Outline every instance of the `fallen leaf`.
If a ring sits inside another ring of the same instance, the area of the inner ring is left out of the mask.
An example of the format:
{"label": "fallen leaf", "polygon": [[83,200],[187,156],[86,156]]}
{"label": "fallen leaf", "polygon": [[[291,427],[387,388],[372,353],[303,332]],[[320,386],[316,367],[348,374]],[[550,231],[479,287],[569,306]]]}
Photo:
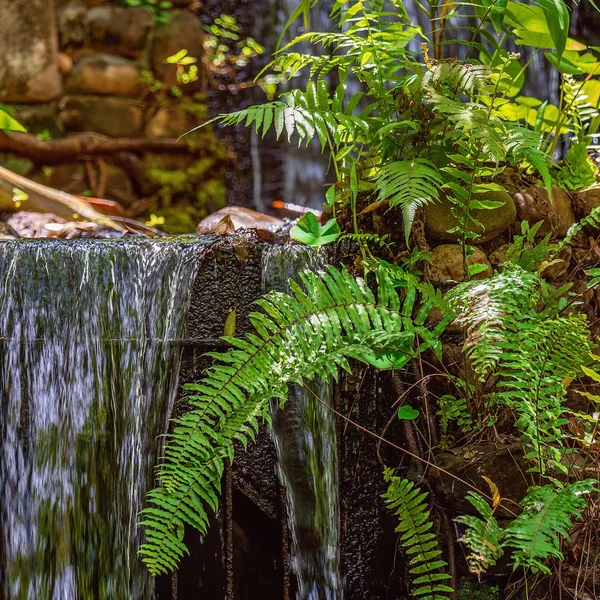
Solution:
{"label": "fallen leaf", "polygon": [[217,224],[215,227],[214,232],[217,235],[225,236],[235,234],[235,227],[231,218],[229,215],[225,215]]}

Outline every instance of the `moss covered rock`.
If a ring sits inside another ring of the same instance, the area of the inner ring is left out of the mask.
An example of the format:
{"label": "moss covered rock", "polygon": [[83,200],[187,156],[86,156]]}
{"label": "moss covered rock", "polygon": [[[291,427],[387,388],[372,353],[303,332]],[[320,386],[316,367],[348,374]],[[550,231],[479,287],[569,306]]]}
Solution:
{"label": "moss covered rock", "polygon": [[[517,215],[515,205],[511,196],[505,192],[489,192],[482,194],[476,194],[472,197],[476,200],[500,201],[504,204],[500,207],[488,210],[482,209],[475,209],[471,211],[471,216],[483,226],[471,226],[470,230],[477,234],[477,237],[469,241],[473,243],[480,243],[488,241],[508,230],[515,220]],[[458,221],[452,212],[453,205],[447,197],[443,197],[440,202],[430,204],[425,209],[425,224],[427,233],[433,240],[454,242],[459,241],[461,237],[460,232],[449,232],[458,226]]]}
{"label": "moss covered rock", "polygon": [[[459,282],[464,280],[464,266],[462,247],[458,244],[442,244],[433,249],[430,256],[431,260],[430,279],[432,283],[438,285],[450,282]],[[480,279],[492,276],[492,269],[487,257],[479,248],[474,248],[472,253],[466,259],[467,268],[472,265],[485,265],[485,269],[471,277],[474,279]]]}
{"label": "moss covered rock", "polygon": [[564,237],[569,229],[576,221],[568,194],[558,188],[552,188],[552,202],[549,201],[547,190],[541,187],[532,186],[521,190],[513,196],[519,219],[528,221],[531,226],[540,221],[545,221],[538,231],[538,235],[544,235],[552,230],[557,236]]}

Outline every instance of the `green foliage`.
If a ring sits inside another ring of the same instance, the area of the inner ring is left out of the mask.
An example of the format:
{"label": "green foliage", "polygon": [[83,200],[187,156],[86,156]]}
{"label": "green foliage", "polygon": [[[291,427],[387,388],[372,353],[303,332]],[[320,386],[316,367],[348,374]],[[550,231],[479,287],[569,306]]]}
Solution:
{"label": "green foliage", "polygon": [[401,534],[400,542],[409,558],[410,574],[414,577],[412,594],[424,600],[447,600],[452,597],[454,590],[443,582],[450,580],[450,576],[446,571],[448,564],[442,559],[436,536],[431,530],[433,525],[430,519],[430,515],[426,502],[427,492],[422,492],[412,481],[393,476],[391,470],[386,470],[385,478],[389,485],[387,492],[383,496],[388,509],[398,517],[398,525],[395,531]]}
{"label": "green foliage", "polygon": [[122,0],[123,3],[129,6],[137,6],[145,8],[151,12],[158,23],[164,23],[168,21],[171,9],[173,8],[173,3],[168,0]]}
{"label": "green foliage", "polygon": [[570,227],[565,237],[558,245],[556,249],[557,254],[561,249],[570,244],[580,231],[581,232],[585,227],[600,228],[600,207],[596,207],[591,210],[589,215],[581,219],[576,223]]}
{"label": "green foliage", "polygon": [[455,322],[465,328],[464,350],[476,374],[483,380],[497,367],[504,354],[507,337],[518,329],[518,323],[535,303],[539,281],[537,275],[523,271],[520,267],[508,266],[499,274],[489,279],[462,283],[451,290],[447,295],[447,299],[457,315]]}
{"label": "green foliage", "polygon": [[485,573],[491,566],[495,565],[498,559],[502,556],[503,552],[501,545],[504,534],[504,530],[499,525],[494,516],[494,512],[486,500],[477,493],[469,492],[466,497],[482,518],[470,515],[459,516],[454,520],[467,526],[465,532],[460,540],[469,548],[470,554],[466,556],[470,571],[479,575]]}
{"label": "green foliage", "polygon": [[523,511],[502,530],[494,516],[494,509],[478,494],[471,492],[466,497],[481,516],[462,516],[455,519],[466,526],[466,530],[461,540],[470,550],[467,560],[472,571],[478,574],[485,573],[508,549],[514,568],[523,567],[551,575],[551,570],[545,562],[551,558],[564,558],[560,549],[560,539],[568,536],[573,524],[573,518],[581,519],[581,513],[587,506],[586,496],[597,489],[597,482],[591,479],[568,484],[558,489],[556,485],[532,486],[521,503]]}
{"label": "green foliage", "polygon": [[576,378],[584,365],[589,362],[590,336],[585,316],[578,314],[559,316],[566,301],[560,297],[566,290],[552,290],[540,277],[538,273],[529,272],[518,266],[508,264],[502,272],[487,280],[462,283],[448,293],[447,299],[457,315],[455,322],[465,328],[464,350],[481,383],[493,375],[495,384],[490,396],[491,404],[507,406],[516,412],[516,426],[521,433],[527,455],[535,464],[535,469],[542,473],[565,470],[562,460],[567,451],[563,445],[563,432],[566,392],[565,382]]}
{"label": "green foliage", "polygon": [[585,495],[596,489],[597,483],[592,480],[588,480],[569,484],[559,491],[552,485],[531,487],[521,504],[524,510],[506,529],[506,538],[505,545],[511,548],[515,567],[523,566],[550,574],[551,570],[542,562],[551,557],[562,558],[559,545],[559,536],[568,537],[573,517],[580,518],[581,512],[587,505]]}
{"label": "green foliage", "polygon": [[172,570],[186,551],[183,541],[183,528],[186,523],[205,533],[208,525],[208,512],[217,510],[221,479],[225,462],[234,459],[234,441],[245,445],[255,436],[260,420],[268,420],[268,404],[271,397],[286,401],[288,384],[330,377],[337,378],[339,369],[350,370],[348,359],[370,362],[394,351],[397,366],[403,366],[420,353],[432,347],[439,356],[441,349],[439,336],[444,326],[443,321],[433,332],[423,325],[431,302],[425,302],[413,321],[412,314],[417,297],[416,289],[407,289],[402,303],[391,279],[382,271],[378,278],[377,296],[360,280],[329,266],[327,270],[318,274],[306,272],[301,276],[305,291],[295,282],[290,282],[292,294],[272,292],[257,302],[264,311],[251,313],[250,319],[254,332],[241,339],[229,337],[223,338],[234,347],[226,353],[208,353],[217,361],[200,384],[188,385],[190,411],[174,421],[175,429],[168,437],[164,458],[157,473],[162,485],[148,493],[149,507],[142,511],[147,540],[140,551],[151,572],[155,574]]}
{"label": "green foliage", "polygon": [[26,130],[21,124],[4,109],[0,108],[0,131],[16,131],[25,132]]}
{"label": "green foliage", "polygon": [[318,218],[310,211],[306,213],[290,231],[291,238],[309,246],[318,247],[335,241],[340,235],[340,229],[336,219],[331,219],[322,226],[319,223]]}
{"label": "green foliage", "polygon": [[416,210],[430,202],[439,198],[439,188],[442,184],[442,179],[434,164],[427,160],[417,158],[411,161],[398,161],[387,164],[380,169],[376,178],[376,186],[379,201],[388,200],[390,207],[401,205],[404,218],[406,239],[407,243]]}
{"label": "green foliage", "polygon": [[557,185],[561,188],[567,190],[581,190],[595,185],[599,180],[599,172],[598,168],[589,156],[586,144],[581,142],[574,142],[570,147],[564,160],[564,164],[560,166],[555,177]]}

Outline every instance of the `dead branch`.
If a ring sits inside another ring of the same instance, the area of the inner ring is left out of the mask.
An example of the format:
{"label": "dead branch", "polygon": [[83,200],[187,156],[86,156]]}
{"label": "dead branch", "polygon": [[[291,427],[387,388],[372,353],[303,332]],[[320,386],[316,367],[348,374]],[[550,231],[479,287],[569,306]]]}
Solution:
{"label": "dead branch", "polygon": [[83,157],[104,156],[124,152],[140,153],[145,152],[187,152],[198,155],[199,150],[190,147],[184,142],[169,138],[161,139],[125,138],[110,138],[103,135],[91,132],[76,134],[63,138],[51,140],[40,140],[34,135],[16,132],[9,133],[0,132],[0,151],[7,152],[13,152],[29,158],[37,164],[49,165],[72,160]]}
{"label": "dead branch", "polygon": [[[85,219],[103,224],[115,230],[123,230],[127,228],[112,219],[96,211],[92,206],[75,196],[43,185],[16,174],[0,166],[0,212],[20,210],[29,210],[37,212],[49,212],[70,220]],[[15,189],[27,193],[27,199],[22,201],[22,208],[14,202]]]}

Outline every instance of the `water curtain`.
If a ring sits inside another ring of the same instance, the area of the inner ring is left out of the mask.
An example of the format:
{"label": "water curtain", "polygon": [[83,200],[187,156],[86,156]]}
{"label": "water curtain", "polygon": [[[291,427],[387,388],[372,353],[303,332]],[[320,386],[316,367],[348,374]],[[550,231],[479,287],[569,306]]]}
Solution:
{"label": "water curtain", "polygon": [[[279,476],[286,489],[288,518],[292,539],[292,565],[297,581],[297,600],[342,600],[342,587],[339,569],[339,501],[335,417],[327,407],[332,405],[332,383],[320,380],[306,387],[292,385],[284,409],[279,409],[277,402],[272,402],[273,437],[277,452]],[[263,252],[263,290],[289,291],[288,280],[297,278],[302,269],[318,270],[324,265],[313,249],[287,245],[268,248]]]}
{"label": "water curtain", "polygon": [[200,247],[195,244],[143,241],[66,242],[38,241],[0,243],[0,585],[0,597],[7,600],[146,600],[153,597],[153,581],[135,555],[144,535],[136,520],[159,453],[159,434],[164,431],[176,392],[181,340]]}

